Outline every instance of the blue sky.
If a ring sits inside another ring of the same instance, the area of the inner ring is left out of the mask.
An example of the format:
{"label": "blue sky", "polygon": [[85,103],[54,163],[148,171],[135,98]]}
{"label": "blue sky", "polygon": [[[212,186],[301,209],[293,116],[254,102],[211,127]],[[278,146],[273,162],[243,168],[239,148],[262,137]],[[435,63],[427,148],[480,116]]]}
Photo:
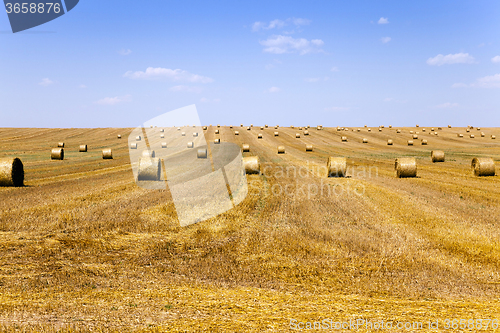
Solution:
{"label": "blue sky", "polygon": [[0,127],[135,127],[154,116],[195,103],[204,124],[258,124],[346,126],[379,125],[409,126],[418,123],[424,126],[455,125],[500,126],[500,1],[269,1],[114,1],[82,0],[72,11],[55,20],[25,32],[12,34],[6,12],[0,14]]}

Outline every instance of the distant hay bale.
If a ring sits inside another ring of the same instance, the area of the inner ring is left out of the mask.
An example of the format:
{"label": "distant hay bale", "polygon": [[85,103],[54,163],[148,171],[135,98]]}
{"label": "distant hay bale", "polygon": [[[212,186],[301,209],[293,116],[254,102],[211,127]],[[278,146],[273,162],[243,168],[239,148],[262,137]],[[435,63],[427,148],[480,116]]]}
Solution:
{"label": "distant hay bale", "polygon": [[113,159],[112,150],[113,149],[105,149],[103,150],[102,151],[102,158],[105,159]]}
{"label": "distant hay bale", "polygon": [[216,144],[220,144],[220,139],[218,138],[216,139],[214,139],[214,143]]}
{"label": "distant hay bale", "polygon": [[428,143],[426,139],[422,139],[421,141],[421,145],[427,145]]}
{"label": "distant hay bale", "polygon": [[162,142],[161,145],[162,148],[167,148],[167,143],[166,142]]}
{"label": "distant hay bale", "polygon": [[387,141],[387,145],[393,145],[393,141],[394,140],[390,139]]}
{"label": "distant hay bale", "polygon": [[142,157],[139,160],[139,165],[137,177],[137,181],[156,181],[160,180],[161,167],[161,163],[159,158]]}
{"label": "distant hay bale", "polygon": [[243,163],[244,169],[246,174],[260,174],[260,164],[259,157],[257,156],[251,156],[247,157],[243,157]]}
{"label": "distant hay bale", "polygon": [[268,126],[269,125],[265,124],[265,128],[268,128]]}
{"label": "distant hay bale", "polygon": [[308,144],[306,146],[306,152],[309,151],[313,151],[313,146],[314,145]]}
{"label": "distant hay bale", "polygon": [[423,127],[422,132],[426,132],[426,129],[424,128]]}
{"label": "distant hay bale", "polygon": [[496,139],[496,136],[495,135],[491,135],[491,139]]}
{"label": "distant hay bale", "polygon": [[368,132],[371,132],[371,128],[368,128]]}
{"label": "distant hay bale", "polygon": [[470,132],[470,129],[468,128],[467,127],[466,132]]}
{"label": "distant hay bale", "polygon": [[162,132],[163,134],[164,130],[163,128],[159,130],[161,131],[159,132]]}
{"label": "distant hay bale", "polygon": [[470,138],[475,138],[474,134],[472,134],[471,133]]}
{"label": "distant hay bale", "polygon": [[365,128],[367,128],[367,125],[364,125]]}
{"label": "distant hay bale", "polygon": [[80,145],[79,150],[79,152],[87,152],[87,145]]}
{"label": "distant hay bale", "polygon": [[215,134],[220,134],[220,133],[219,129],[216,129],[215,132]]}
{"label": "distant hay bale", "polygon": [[344,128],[344,131],[349,131],[349,128]]}
{"label": "distant hay bale", "polygon": [[477,127],[477,131],[480,131],[482,129],[479,127]]}
{"label": "distant hay bale", "polygon": [[141,141],[141,136],[136,136],[136,141]]}
{"label": "distant hay bale", "polygon": [[276,125],[275,128],[277,129],[281,126],[278,125]]}
{"label": "distant hay bale", "polygon": [[248,129],[246,130],[249,130],[250,132],[251,128],[250,126],[246,128]]}
{"label": "distant hay bale", "polygon": [[389,125],[389,128],[392,128],[392,125]]}
{"label": "distant hay bale", "polygon": [[160,138],[164,138],[165,137],[163,133],[162,135],[161,133]]}
{"label": "distant hay bale", "polygon": [[414,134],[414,131],[412,130],[411,129],[410,134]]}
{"label": "distant hay bale", "polygon": [[242,147],[243,152],[248,152],[250,151],[250,147],[249,144],[243,144]]}
{"label": "distant hay bale", "polygon": [[240,127],[243,127],[243,124],[240,124]]}
{"label": "distant hay bale", "polygon": [[58,145],[59,148],[64,148],[65,145],[64,142],[59,142]]}
{"label": "distant hay bale", "polygon": [[279,132],[274,132],[274,136],[276,137],[279,136]]}
{"label": "distant hay bale", "polygon": [[328,177],[344,177],[346,176],[347,166],[347,159],[344,157],[332,157],[330,156],[327,163]]}
{"label": "distant hay bale", "polygon": [[440,150],[434,151],[435,150],[431,151],[431,159],[433,163],[440,162],[445,162],[445,155],[444,151]]}
{"label": "distant hay bale", "polygon": [[235,131],[234,133],[235,135],[239,135],[239,131]]}
{"label": "distant hay bale", "polygon": [[14,158],[0,158],[0,186],[10,186],[19,187],[24,185],[24,170],[22,161],[18,157]]}
{"label": "distant hay bale", "polygon": [[262,134],[258,134],[258,139],[262,139],[263,138]]}
{"label": "distant hay bale", "polygon": [[452,128],[452,126],[450,125],[448,125],[448,128]]}
{"label": "distant hay bale", "polygon": [[397,158],[395,161],[395,169],[397,178],[403,178],[416,177],[417,173],[417,166],[416,159],[412,157],[406,157],[404,158]]}
{"label": "distant hay bale", "polygon": [[220,128],[222,126],[219,124],[217,124],[217,127]]}
{"label": "distant hay bale", "polygon": [[411,137],[416,140],[417,138],[418,140],[418,135],[416,134],[415,134]]}
{"label": "distant hay bale", "polygon": [[341,131],[341,128],[339,127],[337,127],[337,131]]}
{"label": "distant hay bale", "polygon": [[309,134],[308,130],[306,130],[303,132],[304,136],[308,136]]}
{"label": "distant hay bale", "polygon": [[296,133],[295,137],[298,138],[300,138],[300,133]]}
{"label": "distant hay bale", "polygon": [[417,123],[416,127],[418,128],[419,126]]}
{"label": "distant hay bale", "polygon": [[357,132],[360,132],[362,130],[359,128],[357,128]]}
{"label": "distant hay bale", "polygon": [[485,137],[485,133],[483,132],[481,132],[481,137]]}
{"label": "distant hay bale", "polygon": [[264,130],[264,127],[262,126],[261,125],[260,130]]}
{"label": "distant hay bale", "polygon": [[431,132],[434,132],[435,130],[435,128],[431,128]]}
{"label": "distant hay bale", "polygon": [[382,128],[379,128],[378,131],[381,132],[382,132]]}
{"label": "distant hay bale", "polygon": [[277,149],[278,150],[278,154],[284,154],[285,152],[285,147],[283,146],[278,146]]}
{"label": "distant hay bale", "polygon": [[322,130],[323,128],[323,126],[321,125],[317,125],[317,130]]}
{"label": "distant hay bale", "polygon": [[253,124],[250,124],[250,127],[253,127]]}
{"label": "distant hay bale", "polygon": [[475,157],[477,158],[473,158],[471,165],[471,168],[475,176],[495,176],[496,171],[495,168],[495,163],[493,159],[485,157],[479,158]]}
{"label": "distant hay bale", "polygon": [[205,148],[199,148],[197,151],[197,158],[204,159],[206,159],[208,155],[207,149]]}
{"label": "distant hay bale", "polygon": [[434,132],[434,135],[438,136],[439,135],[438,132]]}
{"label": "distant hay bale", "polygon": [[207,126],[203,126],[203,130],[207,130],[209,128]]}
{"label": "distant hay bale", "polygon": [[342,136],[341,139],[342,142],[347,142],[348,140],[346,136]]}
{"label": "distant hay bale", "polygon": [[292,125],[289,127],[292,129],[294,129],[294,126]]}
{"label": "distant hay bale", "polygon": [[179,131],[182,129],[179,127],[176,129]]}
{"label": "distant hay bale", "polygon": [[146,157],[153,158],[155,157],[155,151],[153,150],[149,150],[147,149],[142,151],[142,157]]}
{"label": "distant hay bale", "polygon": [[121,135],[117,135],[117,138],[120,139],[121,139]]}
{"label": "distant hay bale", "polygon": [[187,144],[187,148],[194,148],[194,142],[188,142]]}
{"label": "distant hay bale", "polygon": [[457,137],[463,138],[464,137],[463,134],[457,134]]}
{"label": "distant hay bale", "polygon": [[54,160],[63,160],[64,158],[64,149],[62,148],[53,148],[51,152],[51,159]]}
{"label": "distant hay bale", "polygon": [[398,133],[401,133],[401,131],[402,130],[398,129],[397,128],[396,133],[400,134]]}
{"label": "distant hay bale", "polygon": [[413,140],[408,140],[407,142],[408,146],[413,146]]}
{"label": "distant hay bale", "polygon": [[130,149],[137,149],[137,143],[131,143],[130,145]]}
{"label": "distant hay bale", "polygon": [[230,125],[229,128],[232,129],[233,129],[233,125]]}
{"label": "distant hay bale", "polygon": [[198,133],[196,132],[195,131],[192,135],[194,136],[192,137],[198,137]]}
{"label": "distant hay bale", "polygon": [[186,136],[186,134],[187,133],[183,132],[182,131],[181,136]]}
{"label": "distant hay bale", "polygon": [[442,127],[438,127],[438,130],[442,130]]}
{"label": "distant hay bale", "polygon": [[362,142],[364,143],[368,143],[368,139],[364,138],[363,138]]}

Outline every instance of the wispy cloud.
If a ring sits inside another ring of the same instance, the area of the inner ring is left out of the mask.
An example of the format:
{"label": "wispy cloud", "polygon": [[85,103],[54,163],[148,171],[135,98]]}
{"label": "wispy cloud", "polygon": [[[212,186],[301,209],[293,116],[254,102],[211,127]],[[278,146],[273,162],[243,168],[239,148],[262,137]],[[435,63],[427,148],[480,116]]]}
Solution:
{"label": "wispy cloud", "polygon": [[275,86],[272,87],[265,91],[271,93],[276,93],[281,91],[281,89],[277,87],[273,87]]}
{"label": "wispy cloud", "polygon": [[392,39],[391,37],[383,37],[382,39],[381,37],[381,42],[385,44],[386,43],[390,42]]}
{"label": "wispy cloud", "polygon": [[389,23],[388,18],[381,17],[378,21],[377,23],[380,24],[387,24]]}
{"label": "wispy cloud", "polygon": [[135,71],[137,72],[130,71],[126,72],[123,76],[128,78],[135,79],[149,80],[156,79],[169,79],[173,81],[181,81],[195,83],[208,83],[213,82],[212,78],[190,73],[187,71],[179,69],[171,69],[158,67],[158,68],[149,67],[144,71]]}
{"label": "wispy cloud", "polygon": [[494,63],[500,63],[500,56],[496,56],[492,58],[491,61]]}
{"label": "wispy cloud", "polygon": [[54,84],[54,81],[53,81],[48,78],[43,78],[39,84],[40,85],[45,87],[50,85]]}
{"label": "wispy cloud", "polygon": [[252,24],[252,31],[256,32],[262,30],[280,29],[286,26],[290,26],[291,25],[297,27],[298,27],[310,24],[310,20],[301,18],[289,18],[285,20],[276,19],[269,22],[269,23],[257,21]]}
{"label": "wispy cloud", "polygon": [[394,101],[394,98],[384,98],[383,102],[384,101],[385,102],[389,102]]}
{"label": "wispy cloud", "polygon": [[456,54],[451,54],[445,55],[439,54],[436,56],[427,60],[427,65],[440,66],[446,64],[463,64],[467,63],[470,64],[475,62],[475,58],[467,53],[458,53]]}
{"label": "wispy cloud", "polygon": [[265,40],[259,43],[265,47],[263,51],[267,53],[277,54],[290,53],[298,53],[302,55],[309,53],[322,52],[321,46],[325,43],[319,39],[315,39],[309,40],[302,38],[293,38],[289,36],[278,35],[274,35]]}
{"label": "wispy cloud", "polygon": [[118,51],[119,54],[123,56],[125,56],[130,54],[133,52],[129,49],[120,49],[122,50]]}
{"label": "wispy cloud", "polygon": [[131,96],[129,95],[124,95],[126,96],[108,97],[104,98],[99,100],[95,102],[96,104],[105,105],[115,105],[119,103],[126,102],[130,102],[131,100]]}
{"label": "wispy cloud", "polygon": [[494,74],[496,75],[487,76],[480,78],[479,78],[474,82],[470,84],[460,83],[456,83],[452,85],[452,88],[463,88],[467,87],[484,88],[500,88],[500,74]]}
{"label": "wispy cloud", "polygon": [[328,111],[346,111],[350,109],[347,107],[328,107],[323,110]]}
{"label": "wispy cloud", "polygon": [[333,72],[338,72],[339,71],[338,67],[332,67],[331,70]]}
{"label": "wispy cloud", "polygon": [[78,87],[83,89],[87,88],[87,86],[83,84],[82,84]]}
{"label": "wispy cloud", "polygon": [[444,103],[434,106],[435,108],[439,108],[443,109],[448,108],[455,108],[459,106],[459,104],[457,103],[453,103],[448,102]]}
{"label": "wispy cloud", "polygon": [[185,92],[200,93],[204,90],[203,89],[202,87],[192,86],[181,85],[177,85],[170,88],[169,90],[175,92]]}

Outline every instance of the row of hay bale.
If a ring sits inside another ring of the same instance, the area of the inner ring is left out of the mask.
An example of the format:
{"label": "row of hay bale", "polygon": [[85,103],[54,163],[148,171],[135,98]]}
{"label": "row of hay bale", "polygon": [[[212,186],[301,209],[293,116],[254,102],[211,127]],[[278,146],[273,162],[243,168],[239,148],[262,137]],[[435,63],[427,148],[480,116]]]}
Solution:
{"label": "row of hay bale", "polygon": [[[64,160],[64,151],[65,143],[63,142],[59,142],[57,148],[53,148],[51,151],[51,160]],[[113,159],[112,150],[110,149],[105,149],[103,150],[102,151],[102,158],[105,159]],[[79,148],[79,152],[88,152],[88,146],[86,145],[80,145]]]}

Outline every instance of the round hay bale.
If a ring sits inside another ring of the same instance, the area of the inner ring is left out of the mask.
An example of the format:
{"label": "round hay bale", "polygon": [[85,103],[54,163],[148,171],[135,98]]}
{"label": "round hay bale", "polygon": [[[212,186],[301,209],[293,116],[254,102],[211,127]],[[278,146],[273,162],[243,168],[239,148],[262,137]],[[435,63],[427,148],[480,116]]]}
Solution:
{"label": "round hay bale", "polygon": [[187,148],[194,148],[194,142],[188,142],[187,144]]}
{"label": "round hay bale", "polygon": [[130,149],[137,149],[137,143],[131,143],[130,145]]}
{"label": "round hay bale", "polygon": [[418,128],[419,126],[417,123],[416,127]]}
{"label": "round hay bale", "polygon": [[209,128],[207,126],[203,126],[203,130],[207,130]]}
{"label": "round hay bale", "polygon": [[364,125],[365,128],[367,128],[367,125]]}
{"label": "round hay bale", "polygon": [[393,145],[393,141],[394,140],[390,139],[387,141],[387,145]]}
{"label": "round hay bale", "polygon": [[139,160],[139,165],[137,177],[137,181],[156,181],[160,180],[161,167],[161,163],[159,158],[142,157]]}
{"label": "round hay bale", "polygon": [[401,131],[402,130],[398,129],[397,128],[396,133],[400,134],[398,133],[401,133]]}
{"label": "round hay bale", "polygon": [[230,125],[229,128],[232,129],[233,127],[233,125]]}
{"label": "round hay bale", "polygon": [[275,128],[278,129],[279,127],[279,125],[276,125]]}
{"label": "round hay bale", "polygon": [[395,166],[396,174],[397,178],[403,178],[416,177],[417,173],[417,166],[416,159],[412,157],[407,157],[403,158],[397,158],[395,161]]}
{"label": "round hay bale", "polygon": [[250,147],[249,144],[243,144],[242,147],[243,152],[248,152],[250,151]]}
{"label": "round hay bale", "polygon": [[434,132],[434,135],[438,136],[438,132]]}
{"label": "round hay bale", "polygon": [[321,125],[317,125],[317,130],[322,130],[323,126]]}
{"label": "round hay bale", "polygon": [[426,139],[422,139],[421,141],[421,145],[427,145],[428,143]]}
{"label": "round hay bale", "polygon": [[247,157],[243,157],[243,163],[244,169],[246,174],[260,174],[260,164],[259,157],[257,156],[251,156]]}
{"label": "round hay bale", "polygon": [[389,128],[392,128],[392,125],[389,125]]}
{"label": "round hay bale", "polygon": [[234,133],[235,135],[239,135],[239,131],[235,131]]}
{"label": "round hay bale", "polygon": [[357,132],[360,132],[362,130],[359,128],[357,128]]}
{"label": "round hay bale", "polygon": [[438,127],[438,130],[442,130],[442,127]]}
{"label": "round hay bale", "polygon": [[306,130],[303,132],[305,136],[308,136],[309,134],[308,130]]}
{"label": "round hay bale", "polygon": [[337,127],[337,131],[341,131],[341,128],[339,127]]}
{"label": "round hay bale", "polygon": [[418,135],[416,134],[415,134],[411,137],[416,140],[417,138],[418,140]]}
{"label": "round hay bale", "polygon": [[470,129],[468,128],[467,127],[466,132],[470,132]]}
{"label": "round hay bale", "polygon": [[362,142],[364,143],[368,143],[368,139],[364,138],[363,138]]}
{"label": "round hay bale", "polygon": [[481,137],[485,137],[485,133],[483,132],[481,132]]}
{"label": "round hay bale", "polygon": [[298,133],[296,133],[295,137],[298,138],[300,138],[300,134]]}
{"label": "round hay bale", "polygon": [[330,156],[327,163],[328,177],[345,177],[347,169],[347,159],[344,157],[332,157]]}
{"label": "round hay bale", "polygon": [[341,139],[342,142],[347,142],[348,140],[346,136],[342,136]]}
{"label": "round hay bale", "polygon": [[179,131],[182,129],[179,127],[176,129]]}
{"label": "round hay bale", "polygon": [[445,162],[445,155],[444,151],[440,150],[436,151],[432,150],[434,151],[431,151],[431,159],[433,163],[440,162]]}
{"label": "round hay bale", "polygon": [[251,129],[251,127],[247,127],[247,130],[250,131]]}
{"label": "round hay bale", "polygon": [[206,159],[208,154],[208,153],[206,148],[201,148],[197,150],[197,158]]}
{"label": "round hay bale", "polygon": [[143,150],[142,155],[142,157],[146,157],[153,158],[155,157],[155,151],[153,150]]}
{"label": "round hay bale", "polygon": [[105,159],[113,159],[112,150],[113,149],[105,149],[103,150],[102,151],[102,158]]}
{"label": "round hay bale", "polygon": [[160,138],[164,138],[165,137],[163,133],[162,135],[161,133]]}
{"label": "round hay bale", "polygon": [[198,137],[198,133],[196,132],[195,131],[192,135],[194,136],[192,137]]}
{"label": "round hay bale", "polygon": [[167,148],[167,143],[166,142],[162,142],[161,145],[162,148]]}
{"label": "round hay bale", "polygon": [[485,157],[479,158],[475,157],[477,158],[473,158],[471,165],[471,168],[475,176],[479,177],[482,176],[495,176],[496,171],[495,168],[495,163],[493,159]]}
{"label": "round hay bale", "polygon": [[448,125],[448,128],[452,128],[452,126],[450,125]]}
{"label": "round hay bale", "polygon": [[265,128],[268,128],[268,126],[269,125],[265,124]]}
{"label": "round hay bale", "polygon": [[491,139],[496,139],[496,136],[495,135],[491,135]]}
{"label": "round hay bale", "polygon": [[186,134],[187,133],[183,132],[182,131],[181,136],[186,136]]}
{"label": "round hay bale", "polygon": [[163,134],[164,130],[163,128],[159,130],[161,131],[159,132],[162,132]]}
{"label": "round hay bale", "polygon": [[250,127],[253,127],[253,124],[250,124]]}
{"label": "round hay bale", "polygon": [[258,134],[258,139],[262,139],[263,138],[262,134]]}
{"label": "round hay bale", "polygon": [[368,132],[371,132],[371,128],[368,128]]}
{"label": "round hay bale", "polygon": [[51,159],[54,160],[63,160],[64,158],[64,149],[62,148],[53,148],[51,152]]}
{"label": "round hay bale", "polygon": [[57,147],[62,148],[64,148],[65,144],[64,142],[59,142]]}
{"label": "round hay bale", "polygon": [[117,135],[117,138],[120,139],[121,139],[121,135]]}
{"label": "round hay bale", "polygon": [[307,144],[306,147],[306,152],[309,151],[313,151],[313,145],[311,144]]}
{"label": "round hay bale", "polygon": [[482,129],[479,127],[477,127],[477,131],[480,131]]}
{"label": "round hay bale", "polygon": [[276,137],[279,136],[279,132],[274,132],[274,136]]}
{"label": "round hay bale", "polygon": [[214,144],[220,144],[220,139],[216,138],[218,139],[214,139]]}
{"label": "round hay bale", "polygon": [[278,146],[277,149],[278,150],[278,154],[284,154],[285,152],[285,147],[283,146]]}
{"label": "round hay bale", "polygon": [[222,126],[219,124],[217,124],[217,127],[220,128]]}
{"label": "round hay bale", "polygon": [[435,128],[431,128],[431,132],[434,132],[435,130]]}
{"label": "round hay bale", "polygon": [[141,136],[136,136],[136,141],[141,141]]}
{"label": "round hay bale", "polygon": [[424,128],[423,127],[422,132],[426,132],[426,129]]}
{"label": "round hay bale", "polygon": [[462,138],[463,138],[463,134],[457,134],[457,137]]}
{"label": "round hay bale", "polygon": [[264,130],[264,127],[262,126],[261,125],[260,130]]}
{"label": "round hay bale", "polygon": [[87,152],[87,145],[80,145],[79,148],[79,152]]}
{"label": "round hay bale", "polygon": [[382,132],[382,128],[379,128],[378,131],[381,132]]}
{"label": "round hay bale", "polygon": [[407,142],[408,146],[413,146],[413,140],[408,140]]}
{"label": "round hay bale", "polygon": [[219,129],[216,129],[215,132],[215,134],[220,134],[220,133]]}
{"label": "round hay bale", "polygon": [[0,186],[10,186],[19,187],[24,185],[24,170],[22,161],[18,157],[14,158],[0,158]]}
{"label": "round hay bale", "polygon": [[470,138],[475,138],[474,134],[472,134],[471,133]]}

